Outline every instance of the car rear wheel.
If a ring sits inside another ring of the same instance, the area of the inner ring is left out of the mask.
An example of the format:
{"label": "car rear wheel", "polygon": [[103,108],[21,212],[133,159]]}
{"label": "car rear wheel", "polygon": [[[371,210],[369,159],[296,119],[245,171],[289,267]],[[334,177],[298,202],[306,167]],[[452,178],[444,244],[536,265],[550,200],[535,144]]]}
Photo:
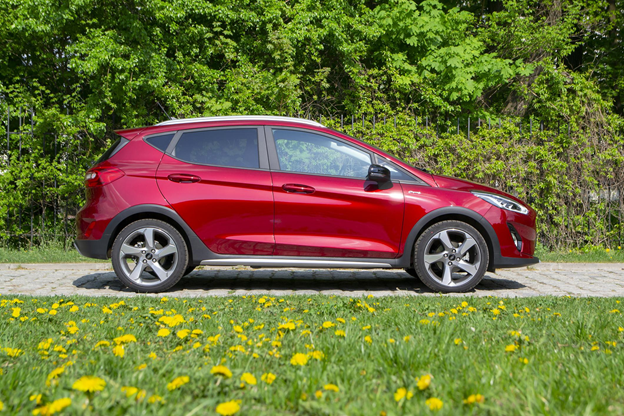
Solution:
{"label": "car rear wheel", "polygon": [[126,286],[140,292],[159,292],[167,290],[176,284],[186,272],[188,265],[188,251],[185,241],[177,230],[169,224],[160,220],[144,219],[132,223],[123,229],[117,236],[112,247],[112,265],[117,276]]}
{"label": "car rear wheel", "polygon": [[459,221],[443,221],[433,225],[423,232],[417,241],[414,248],[414,270],[422,282],[431,289],[438,292],[465,292],[474,288],[483,278],[487,269],[489,258],[487,243],[479,232],[469,224]]}

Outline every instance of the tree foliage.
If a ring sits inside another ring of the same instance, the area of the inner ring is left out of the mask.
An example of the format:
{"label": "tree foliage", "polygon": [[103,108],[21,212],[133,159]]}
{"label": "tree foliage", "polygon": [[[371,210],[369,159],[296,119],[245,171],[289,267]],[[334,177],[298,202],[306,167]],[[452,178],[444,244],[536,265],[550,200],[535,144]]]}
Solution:
{"label": "tree foliage", "polygon": [[[81,173],[103,150],[115,129],[149,125],[167,118],[160,106],[172,117],[247,114],[354,115],[358,120],[362,115],[404,119],[427,116],[441,124],[449,117],[496,118],[544,121],[549,125],[570,125],[571,134],[561,141],[587,140],[579,154],[602,167],[583,171],[575,181],[577,193],[589,192],[589,185],[624,187],[620,173],[622,147],[616,138],[621,132],[624,92],[623,0],[511,0],[507,1],[393,0],[83,0],[0,0],[0,111],[12,107],[11,126],[18,126],[18,109],[34,108],[34,135],[22,137],[22,152],[14,135],[4,155],[0,214],[38,207],[36,219],[45,225],[45,207],[59,198],[55,211],[81,204]],[[518,186],[526,190],[538,188],[553,195],[566,187],[566,179],[554,175],[566,153],[552,148],[560,143],[546,137],[529,150],[513,145],[515,139],[503,128],[472,136],[484,141],[468,154],[452,145],[461,141],[459,137],[441,147],[436,135],[399,135],[389,132],[386,138],[361,131],[364,138],[381,142],[385,149],[430,164],[431,169],[496,184],[509,179],[501,169],[505,163],[523,163],[514,169],[536,169],[535,176]],[[491,146],[489,174],[483,176],[470,163],[482,161],[483,146]],[[544,216],[553,212],[554,201],[544,205]],[[593,182],[585,178],[586,171],[593,175]]]}

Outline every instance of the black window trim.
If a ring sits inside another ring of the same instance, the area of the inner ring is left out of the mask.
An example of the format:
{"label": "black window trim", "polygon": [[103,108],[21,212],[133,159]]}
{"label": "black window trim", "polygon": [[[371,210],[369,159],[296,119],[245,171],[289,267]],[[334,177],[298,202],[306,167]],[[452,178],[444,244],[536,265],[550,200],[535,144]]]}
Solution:
{"label": "black window trim", "polygon": [[317,134],[345,144],[369,155],[372,164],[373,163],[375,155],[374,153],[351,142],[336,136],[315,130],[295,127],[274,125],[265,125],[265,133],[267,140],[266,139],[269,155],[269,162],[271,171],[276,171],[291,174],[295,174],[311,176],[333,177],[335,178],[348,179],[361,181],[365,181],[365,178],[357,178],[350,176],[344,176],[303,172],[283,171],[280,166],[274,137],[272,131],[273,128],[278,129],[300,131],[308,133]]}
{"label": "black window trim", "polygon": [[[168,151],[170,146],[172,141],[175,139],[178,132],[176,131],[169,131],[167,132],[163,132],[144,136],[142,139],[145,143],[159,151],[166,153],[167,149]],[[146,139],[148,139],[159,136],[165,135],[169,135],[173,134],[173,136],[170,142],[168,147],[167,147],[164,152],[163,150],[158,148],[152,144]]]}
{"label": "black window trim", "polygon": [[[169,156],[179,161],[193,165],[237,169],[260,171],[269,171],[269,158],[267,152],[267,147],[264,129],[258,125],[235,125],[233,126],[223,126],[206,128],[186,129],[178,130],[174,137],[172,139],[165,153]],[[173,152],[179,140],[183,133],[192,132],[218,130],[226,130],[239,129],[257,129],[258,145],[259,168],[253,168],[234,166],[219,165],[195,163],[183,160],[175,156]]]}

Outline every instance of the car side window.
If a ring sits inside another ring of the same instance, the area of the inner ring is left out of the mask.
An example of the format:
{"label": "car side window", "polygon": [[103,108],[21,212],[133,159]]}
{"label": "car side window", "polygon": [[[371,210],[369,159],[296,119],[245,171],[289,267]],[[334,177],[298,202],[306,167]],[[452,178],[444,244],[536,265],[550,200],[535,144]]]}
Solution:
{"label": "car side window", "polygon": [[175,158],[194,164],[198,164],[245,168],[259,168],[258,135],[256,128],[235,128],[231,129],[217,129],[183,132],[172,153]]}
{"label": "car side window", "polygon": [[406,173],[395,164],[381,157],[377,156],[377,164],[381,165],[389,169],[391,173],[391,180],[406,181],[421,181],[411,176]]}
{"label": "car side window", "polygon": [[369,154],[355,147],[322,135],[298,130],[278,129],[272,129],[276,147],[280,169],[284,171],[313,174],[361,178],[365,178],[368,173],[368,169],[371,164],[371,158]]}

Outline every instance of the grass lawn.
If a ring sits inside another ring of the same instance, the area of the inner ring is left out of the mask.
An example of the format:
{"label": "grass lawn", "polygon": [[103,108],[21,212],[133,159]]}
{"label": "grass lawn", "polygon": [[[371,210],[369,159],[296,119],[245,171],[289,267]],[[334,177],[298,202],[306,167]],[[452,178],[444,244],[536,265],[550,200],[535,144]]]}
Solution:
{"label": "grass lawn", "polygon": [[525,299],[426,297],[405,297],[353,299],[320,296],[171,299],[141,296],[126,299],[77,297],[73,298],[29,297],[0,297],[0,397],[6,414],[49,414],[53,409],[76,415],[141,414],[181,415],[204,414],[264,414],[390,415],[435,414],[624,414],[624,323],[621,299],[544,297]]}
{"label": "grass lawn", "polygon": [[16,263],[20,264],[35,263],[71,263],[94,262],[105,262],[102,260],[98,260],[89,258],[82,256],[72,247],[66,250],[60,245],[51,245],[46,247],[39,247],[28,250],[18,250],[0,247],[0,263]]}
{"label": "grass lawn", "polygon": [[620,262],[624,263],[624,251],[621,246],[614,247],[609,249],[605,248],[587,248],[567,250],[548,251],[542,246],[538,246],[535,255],[539,258],[541,262],[574,263],[603,263]]}

